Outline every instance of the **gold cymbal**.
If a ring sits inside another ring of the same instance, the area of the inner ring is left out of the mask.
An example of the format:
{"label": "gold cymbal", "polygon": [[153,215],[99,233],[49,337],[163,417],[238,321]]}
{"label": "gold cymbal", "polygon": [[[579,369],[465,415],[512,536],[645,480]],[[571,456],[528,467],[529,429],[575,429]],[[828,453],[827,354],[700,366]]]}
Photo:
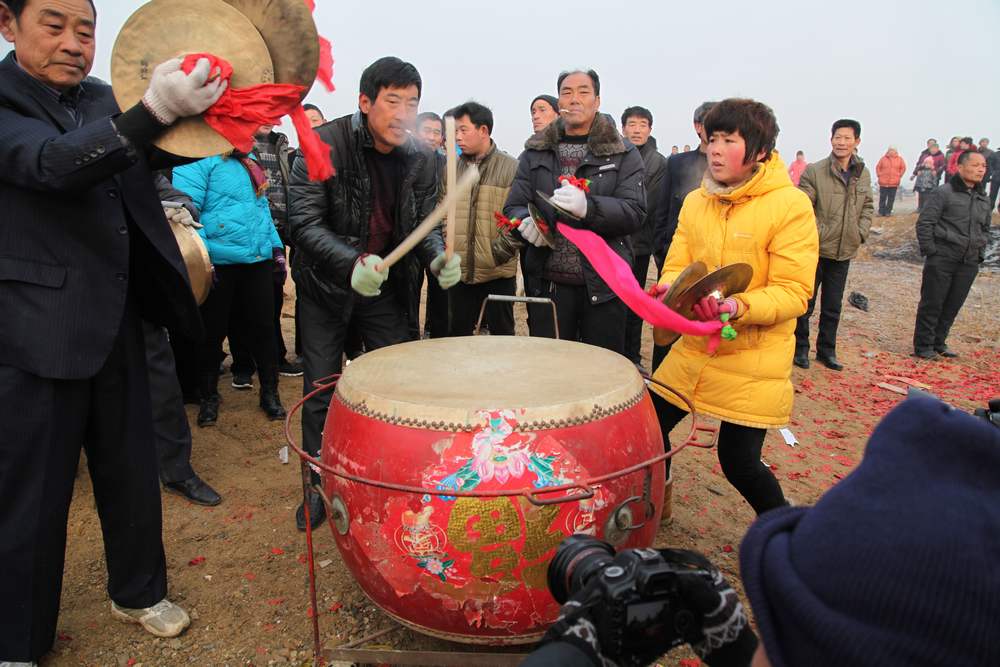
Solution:
{"label": "gold cymbal", "polygon": [[[676,301],[683,293],[707,274],[707,267],[702,261],[696,261],[684,269],[671,284],[669,289],[662,299],[663,303],[672,309],[676,311]],[[653,332],[654,343],[658,346],[668,346],[680,337],[679,333],[666,328],[654,327]]]}
{"label": "gold cymbal", "polygon": [[319,40],[316,26],[308,6],[303,0],[223,0],[242,13],[254,24],[268,48],[273,64],[275,82],[302,85],[305,89],[302,94],[303,100],[315,81],[319,62]]}
{"label": "gold cymbal", "polygon": [[204,242],[198,233],[192,228],[181,223],[171,222],[171,228],[181,253],[188,275],[194,297],[199,306],[206,300],[212,285],[212,264]]}
{"label": "gold cymbal", "polygon": [[[212,53],[232,63],[234,71],[230,86],[240,88],[274,81],[271,58],[265,41],[249,18],[222,0],[152,0],[135,11],[126,22],[116,40],[112,53],[111,70],[113,91],[120,108],[127,109],[140,101],[148,86],[154,67],[171,58],[201,52]],[[185,157],[200,158],[230,152],[234,146],[209,127],[201,117],[180,119],[154,142],[156,146],[169,153]]]}
{"label": "gold cymbal", "polygon": [[[731,295],[743,292],[749,285],[753,276],[753,269],[751,265],[744,263],[735,263],[721,268],[700,278],[693,284],[672,298],[671,302],[667,304],[676,312],[690,320],[695,320],[693,308],[702,298],[713,294],[718,298],[723,299]],[[680,335],[676,334],[674,340]]]}

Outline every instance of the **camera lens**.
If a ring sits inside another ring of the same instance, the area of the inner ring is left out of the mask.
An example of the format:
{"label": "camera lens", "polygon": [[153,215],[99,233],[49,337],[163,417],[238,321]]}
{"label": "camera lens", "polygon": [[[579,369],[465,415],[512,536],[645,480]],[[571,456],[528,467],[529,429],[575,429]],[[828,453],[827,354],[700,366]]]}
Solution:
{"label": "camera lens", "polygon": [[615,553],[613,546],[589,536],[576,534],[565,539],[560,545],[548,569],[548,584],[550,592],[559,604],[563,604],[574,594],[583,588],[593,575],[597,574],[614,559]]}

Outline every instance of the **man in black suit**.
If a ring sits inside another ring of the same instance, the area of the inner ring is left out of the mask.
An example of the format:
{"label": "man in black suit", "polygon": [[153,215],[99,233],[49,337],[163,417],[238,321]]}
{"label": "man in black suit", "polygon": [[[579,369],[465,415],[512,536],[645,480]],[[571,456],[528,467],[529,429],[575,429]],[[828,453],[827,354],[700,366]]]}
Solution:
{"label": "man in black suit", "polygon": [[0,0],[0,33],[15,49],[0,64],[0,309],[0,522],[0,660],[30,665],[51,647],[55,634],[61,587],[68,513],[81,446],[85,448],[103,532],[113,615],[163,637],[177,635],[190,623],[186,612],[167,600],[158,476],[141,319],[200,335],[200,320],[181,257],[156,194],[149,160],[150,142],[177,118],[201,113],[218,99],[226,85],[217,80],[209,84],[209,62],[203,59],[188,75],[177,58],[155,67],[142,102],[121,114],[109,86],[86,78],[93,62],[96,13],[91,0]]}

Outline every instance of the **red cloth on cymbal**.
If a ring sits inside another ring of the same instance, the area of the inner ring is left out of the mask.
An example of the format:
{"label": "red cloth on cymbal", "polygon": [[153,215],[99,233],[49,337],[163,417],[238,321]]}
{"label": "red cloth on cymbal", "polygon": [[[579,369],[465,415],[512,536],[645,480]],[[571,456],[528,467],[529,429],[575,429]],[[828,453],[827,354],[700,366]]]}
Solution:
{"label": "red cloth on cymbal", "polygon": [[[253,151],[254,134],[261,125],[278,123],[282,116],[289,115],[299,137],[300,147],[306,160],[310,180],[324,180],[336,174],[330,156],[330,148],[311,127],[300,102],[304,87],[292,84],[259,84],[249,87],[236,89],[229,85],[218,101],[202,115],[206,123],[230,142],[237,149],[245,153]],[[211,54],[197,53],[187,55],[182,62],[182,70],[188,74],[202,57],[209,60],[212,73],[219,71],[219,77],[231,83],[233,68],[229,62]]]}
{"label": "red cloth on cymbal", "polygon": [[[332,79],[334,61],[332,55],[332,45],[330,41],[321,35],[319,37],[319,47],[320,51],[318,68],[316,79],[325,87],[328,92],[333,92],[335,89]],[[311,12],[315,12],[315,0],[305,0],[305,1]]]}
{"label": "red cloth on cymbal", "polygon": [[720,342],[723,324],[720,320],[706,321],[692,321],[669,308],[659,299],[648,294],[638,283],[629,265],[607,245],[603,238],[591,231],[574,228],[560,222],[557,226],[559,232],[578,248],[613,292],[638,316],[654,326],[669,329],[684,335],[711,336],[708,347],[708,353],[713,354]]}

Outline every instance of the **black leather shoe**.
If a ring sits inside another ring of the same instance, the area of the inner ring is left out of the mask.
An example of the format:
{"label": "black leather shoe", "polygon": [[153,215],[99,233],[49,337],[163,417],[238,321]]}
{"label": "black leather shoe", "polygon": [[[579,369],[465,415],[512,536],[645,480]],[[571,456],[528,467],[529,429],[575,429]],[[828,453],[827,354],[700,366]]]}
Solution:
{"label": "black leather shoe", "polygon": [[180,482],[164,482],[163,486],[166,491],[183,497],[195,504],[207,506],[215,506],[221,503],[222,498],[219,494],[196,475]]}
{"label": "black leather shoe", "polygon": [[804,355],[800,355],[796,354],[793,358],[793,364],[798,367],[804,369],[810,369],[810,362],[808,356]]}
{"label": "black leather shoe", "polygon": [[199,412],[197,418],[197,425],[200,427],[214,425],[217,421],[219,410],[220,398],[218,394],[201,399]]}
{"label": "black leather shoe", "polygon": [[922,349],[918,350],[915,350],[912,356],[923,359],[928,360],[932,360],[937,358],[938,354],[935,350],[929,349]]}
{"label": "black leather shoe", "polygon": [[[310,493],[310,522],[314,530],[318,528],[326,518],[326,511],[324,503],[318,494],[314,493]],[[296,512],[296,526],[299,531],[304,532],[306,528],[304,504],[300,504]]]}
{"label": "black leather shoe", "polygon": [[286,412],[281,403],[276,386],[262,386],[260,394],[260,398],[259,405],[269,420],[274,421],[281,420],[286,418]]}
{"label": "black leather shoe", "polygon": [[842,371],[844,367],[836,358],[835,356],[830,357],[817,355],[816,360],[829,369],[836,371]]}
{"label": "black leather shoe", "polygon": [[940,356],[947,358],[956,358],[960,355],[953,351],[945,345],[940,347],[936,347],[935,350]]}

